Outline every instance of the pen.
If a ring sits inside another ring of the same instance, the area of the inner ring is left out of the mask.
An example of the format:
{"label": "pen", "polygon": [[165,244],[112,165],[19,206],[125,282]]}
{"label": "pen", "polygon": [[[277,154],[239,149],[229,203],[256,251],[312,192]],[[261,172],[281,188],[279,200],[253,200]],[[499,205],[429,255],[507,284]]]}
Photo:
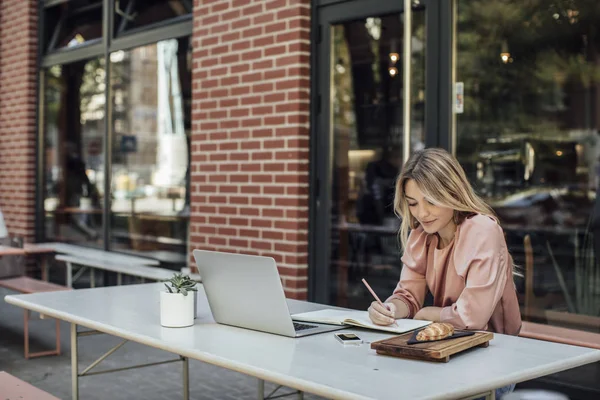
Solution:
{"label": "pen", "polygon": [[[390,308],[383,304],[382,302],[377,295],[370,286],[364,278],[363,277],[362,281],[367,288],[373,296],[378,303],[389,311],[391,311]],[[398,326],[397,322],[395,321],[394,320],[394,325]]]}

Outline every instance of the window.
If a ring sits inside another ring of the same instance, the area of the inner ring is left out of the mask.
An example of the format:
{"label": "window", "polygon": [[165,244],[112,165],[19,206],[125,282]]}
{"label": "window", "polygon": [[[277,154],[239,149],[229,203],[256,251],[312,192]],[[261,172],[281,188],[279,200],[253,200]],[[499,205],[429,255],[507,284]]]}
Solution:
{"label": "window", "polygon": [[161,0],[116,0],[114,9],[115,15],[115,35],[117,36],[123,33],[145,27],[156,25],[176,22],[183,19],[191,17],[192,9],[192,0],[171,0],[167,1]]}
{"label": "window", "polygon": [[595,253],[600,250],[598,185],[600,181],[598,98],[600,74],[596,49],[600,44],[594,28],[600,21],[599,9],[591,2],[550,3],[545,8],[536,3],[513,2],[508,6],[495,2],[487,3],[485,10],[466,0],[459,0],[458,4],[457,81],[464,83],[464,112],[457,115],[457,156],[478,191],[499,215],[516,264],[522,267],[526,279],[517,279],[524,319],[575,328],[597,331],[600,321],[600,271]]}
{"label": "window", "polygon": [[167,252],[180,253],[181,264],[185,262],[186,242],[189,213],[189,203],[187,193],[189,177],[189,138],[191,126],[191,66],[188,62],[188,56],[190,39],[186,38],[171,39],[126,51],[119,51],[111,54],[111,89],[113,105],[113,137],[111,187],[112,209],[112,224],[111,239],[115,248],[130,249],[155,255]]}
{"label": "window", "polygon": [[72,0],[47,7],[44,13],[46,30],[44,37],[46,41],[44,45],[46,52],[50,52],[61,49],[67,48],[72,49],[87,44],[100,42],[102,35],[102,1],[84,0]]}
{"label": "window", "polygon": [[[79,243],[111,250],[140,253],[160,260],[164,266],[184,264],[188,237],[189,207],[189,139],[191,123],[191,60],[192,6],[190,1],[78,0],[48,0],[43,3],[44,47],[40,110],[44,152],[40,158],[44,197],[38,209],[38,217],[43,220],[39,240],[52,240]],[[103,40],[104,22],[115,28],[108,40]],[[112,11],[104,21],[102,12],[106,9]],[[119,38],[116,31],[127,37]]]}
{"label": "window", "polygon": [[105,89],[104,85],[105,63],[103,57],[95,59],[51,67],[44,71],[45,75],[44,127],[45,135],[45,196],[44,200],[45,226],[45,234],[48,239],[59,241],[82,242],[99,245],[102,232],[102,218],[104,154],[103,150]]}

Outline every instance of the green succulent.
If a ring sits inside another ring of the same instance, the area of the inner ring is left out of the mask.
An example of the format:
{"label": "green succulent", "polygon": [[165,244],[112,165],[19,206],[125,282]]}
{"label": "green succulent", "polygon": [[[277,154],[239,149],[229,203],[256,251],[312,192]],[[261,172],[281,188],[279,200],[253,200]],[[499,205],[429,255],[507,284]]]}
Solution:
{"label": "green succulent", "polygon": [[167,289],[168,293],[180,293],[187,297],[188,292],[193,291],[197,291],[196,287],[197,282],[191,279],[188,275],[184,275],[180,273],[175,273],[170,279],[166,280],[164,284]]}

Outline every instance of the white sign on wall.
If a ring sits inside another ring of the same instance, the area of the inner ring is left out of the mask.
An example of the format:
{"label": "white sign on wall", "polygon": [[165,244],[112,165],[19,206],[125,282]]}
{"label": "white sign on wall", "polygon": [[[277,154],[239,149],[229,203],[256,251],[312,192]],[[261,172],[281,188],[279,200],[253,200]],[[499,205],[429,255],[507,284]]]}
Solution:
{"label": "white sign on wall", "polygon": [[455,103],[454,109],[455,113],[460,114],[464,112],[464,83],[462,82],[456,82],[455,85],[455,98],[454,105]]}

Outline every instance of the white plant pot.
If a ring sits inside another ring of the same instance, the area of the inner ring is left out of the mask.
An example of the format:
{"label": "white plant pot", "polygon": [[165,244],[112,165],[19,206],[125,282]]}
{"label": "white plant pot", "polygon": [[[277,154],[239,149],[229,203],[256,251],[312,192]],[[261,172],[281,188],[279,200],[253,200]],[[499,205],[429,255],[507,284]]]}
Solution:
{"label": "white plant pot", "polygon": [[187,297],[180,293],[169,293],[165,291],[160,291],[160,321],[162,326],[167,327],[186,327],[194,324],[194,297],[193,292],[188,292]]}

